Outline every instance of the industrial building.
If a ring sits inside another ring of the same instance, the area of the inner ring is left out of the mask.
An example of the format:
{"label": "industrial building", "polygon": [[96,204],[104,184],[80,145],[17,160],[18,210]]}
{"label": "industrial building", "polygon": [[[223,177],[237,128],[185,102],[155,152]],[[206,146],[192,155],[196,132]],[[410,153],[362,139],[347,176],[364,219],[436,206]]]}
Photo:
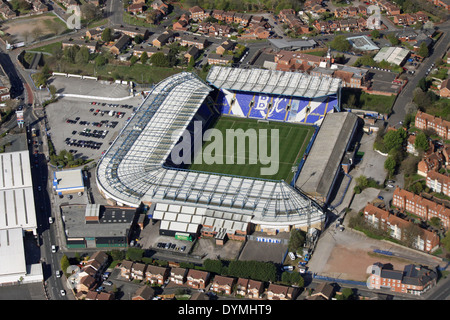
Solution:
{"label": "industrial building", "polygon": [[53,183],[53,187],[55,191],[58,195],[72,194],[80,192],[84,192],[84,183],[82,171],[81,169],[72,169],[68,170],[55,171],[54,174]]}
{"label": "industrial building", "polygon": [[43,280],[42,267],[40,263],[34,264],[27,264],[25,247],[24,242],[25,236],[36,240],[37,232],[37,224],[34,198],[30,164],[30,156],[28,151],[18,151],[0,154],[0,162],[1,166],[0,173],[0,214],[0,285],[23,283],[38,282]]}

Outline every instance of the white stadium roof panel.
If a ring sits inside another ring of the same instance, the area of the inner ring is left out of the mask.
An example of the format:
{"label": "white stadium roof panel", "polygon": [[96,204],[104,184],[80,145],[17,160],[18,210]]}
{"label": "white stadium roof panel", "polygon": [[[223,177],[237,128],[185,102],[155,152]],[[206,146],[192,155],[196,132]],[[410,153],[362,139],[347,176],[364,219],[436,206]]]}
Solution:
{"label": "white stadium roof panel", "polygon": [[336,94],[341,85],[341,80],[337,78],[333,78],[316,76],[295,72],[288,72],[260,69],[243,69],[217,66],[213,66],[207,77],[207,81],[215,87],[230,90],[241,91],[258,92],[268,94],[274,94],[312,98]]}

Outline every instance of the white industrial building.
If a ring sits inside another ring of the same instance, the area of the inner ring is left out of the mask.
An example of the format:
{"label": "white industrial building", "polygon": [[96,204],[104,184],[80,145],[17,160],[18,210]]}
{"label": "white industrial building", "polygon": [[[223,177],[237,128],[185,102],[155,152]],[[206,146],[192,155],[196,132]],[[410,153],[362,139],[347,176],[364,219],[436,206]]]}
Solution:
{"label": "white industrial building", "polygon": [[377,62],[385,61],[396,65],[401,66],[405,61],[409,55],[410,51],[409,50],[398,47],[383,47],[375,56],[373,59]]}
{"label": "white industrial building", "polygon": [[0,284],[16,284],[19,280],[23,283],[42,281],[43,277],[41,265],[26,265],[24,239],[26,233],[37,237],[37,225],[31,173],[29,151],[19,151],[0,154],[0,268]]}

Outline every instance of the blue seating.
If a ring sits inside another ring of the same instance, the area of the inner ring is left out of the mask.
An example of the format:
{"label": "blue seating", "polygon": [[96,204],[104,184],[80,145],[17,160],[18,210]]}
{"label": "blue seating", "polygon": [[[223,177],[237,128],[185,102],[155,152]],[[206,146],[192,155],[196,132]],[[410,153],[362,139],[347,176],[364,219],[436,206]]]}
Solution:
{"label": "blue seating", "polygon": [[[224,89],[220,89],[217,100],[217,107],[222,114],[228,114],[246,118],[261,119],[265,119],[273,121],[279,121],[314,124],[319,121],[328,113],[337,108],[338,102],[337,96],[332,96],[313,99],[298,97],[293,98],[288,96],[268,95],[246,92],[232,92]],[[290,106],[289,110],[286,109],[289,104]]]}
{"label": "blue seating", "polygon": [[251,110],[249,114],[249,118],[260,119],[264,119],[267,117],[268,109],[269,104],[272,99],[272,97],[271,96],[263,95],[258,95],[260,96],[255,95],[255,100]]}
{"label": "blue seating", "polygon": [[273,99],[272,107],[271,108],[267,117],[268,120],[283,121],[285,120],[286,114],[286,109],[289,103],[290,99],[286,97],[278,97]]}
{"label": "blue seating", "polygon": [[225,114],[229,114],[230,110],[230,106],[226,98],[226,95],[221,89],[218,94],[217,100],[216,104],[220,113]]}
{"label": "blue seating", "polygon": [[250,109],[250,104],[253,100],[254,94],[248,93],[236,93],[234,99],[234,103],[232,103],[231,110],[231,114],[243,117],[247,117],[249,113]]}

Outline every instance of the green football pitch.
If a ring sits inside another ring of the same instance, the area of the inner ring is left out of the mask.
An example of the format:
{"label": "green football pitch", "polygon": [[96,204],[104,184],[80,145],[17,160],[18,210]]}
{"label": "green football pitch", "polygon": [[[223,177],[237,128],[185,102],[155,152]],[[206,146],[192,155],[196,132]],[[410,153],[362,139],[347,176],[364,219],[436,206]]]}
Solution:
{"label": "green football pitch", "polygon": [[[314,126],[275,122],[263,122],[253,119],[231,117],[222,115],[216,122],[211,125],[208,129],[213,128],[219,130],[222,136],[222,144],[218,144],[214,136],[204,142],[202,148],[202,154],[196,154],[194,163],[189,166],[190,170],[266,179],[292,181],[294,174],[291,167],[297,167],[301,160],[315,130]],[[226,139],[227,129],[238,130],[236,136],[241,128],[244,133],[254,132],[258,140],[265,138],[257,133],[262,129],[267,129],[267,139],[262,141],[267,141],[267,155],[270,160],[269,164],[262,161],[260,157],[261,153],[261,148],[254,148],[255,144],[249,145],[250,138],[243,139],[241,133],[241,141],[245,141],[245,145],[244,152],[238,154],[239,137],[234,140],[234,152],[227,151],[227,145],[232,139]],[[276,137],[278,133],[278,155],[271,151],[277,149],[272,147],[272,136]],[[275,174],[269,175],[263,173],[260,169],[272,167],[278,169]],[[214,163],[209,164],[202,158],[206,155],[212,155],[214,159]],[[256,163],[252,164],[250,157],[251,154]]]}

